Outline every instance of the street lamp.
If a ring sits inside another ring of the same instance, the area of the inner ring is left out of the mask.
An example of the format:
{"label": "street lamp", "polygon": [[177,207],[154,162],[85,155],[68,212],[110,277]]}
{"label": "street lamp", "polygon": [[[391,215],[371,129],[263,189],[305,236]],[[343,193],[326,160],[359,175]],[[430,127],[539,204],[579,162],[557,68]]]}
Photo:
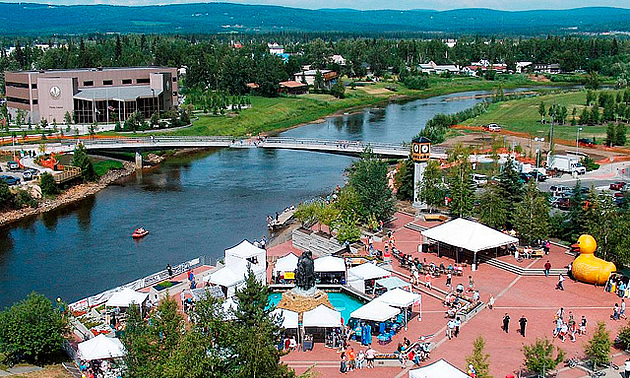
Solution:
{"label": "street lamp", "polygon": [[540,161],[541,147],[541,142],[542,144],[545,140],[544,137],[535,137],[534,140],[539,143],[536,151],[537,156],[536,157],[536,179],[537,183],[539,179],[539,168],[540,164],[539,159]]}
{"label": "street lamp", "polygon": [[580,127],[577,129],[576,144],[576,155],[578,158],[579,160],[579,137],[581,130],[582,132],[582,127]]}

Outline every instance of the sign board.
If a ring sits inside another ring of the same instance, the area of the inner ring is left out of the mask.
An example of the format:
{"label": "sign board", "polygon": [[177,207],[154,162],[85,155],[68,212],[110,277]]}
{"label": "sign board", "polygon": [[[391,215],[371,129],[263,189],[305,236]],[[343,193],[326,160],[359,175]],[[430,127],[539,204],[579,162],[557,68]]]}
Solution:
{"label": "sign board", "polygon": [[293,272],[284,272],[284,279],[295,279],[295,273]]}
{"label": "sign board", "polygon": [[419,137],[412,140],[412,160],[415,162],[427,162],[430,158],[431,145],[431,141],[423,137]]}

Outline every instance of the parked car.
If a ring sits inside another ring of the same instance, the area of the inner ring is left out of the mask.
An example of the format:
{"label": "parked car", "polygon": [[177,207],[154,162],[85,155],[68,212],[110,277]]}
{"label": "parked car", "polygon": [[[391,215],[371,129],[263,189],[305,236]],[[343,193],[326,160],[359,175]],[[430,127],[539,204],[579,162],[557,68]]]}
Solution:
{"label": "parked car", "polygon": [[486,185],[488,182],[488,178],[486,175],[480,174],[473,174],[472,178],[474,183],[479,187]]}
{"label": "parked car", "polygon": [[556,195],[559,193],[568,193],[572,191],[572,190],[570,187],[562,185],[552,185],[549,190],[551,191],[549,192],[556,194]]}
{"label": "parked car", "polygon": [[0,180],[3,180],[6,184],[10,186],[14,185],[18,185],[20,183],[20,179],[16,177],[5,175],[1,175],[0,178]]}
{"label": "parked car", "polygon": [[537,173],[533,173],[534,177],[538,177],[537,178],[539,182],[543,182],[547,180],[548,178],[549,177],[545,174],[541,173],[535,174]]}
{"label": "parked car", "polygon": [[556,207],[562,210],[569,210],[571,206],[571,201],[569,197],[565,197],[560,199],[559,199],[556,204]]}
{"label": "parked car", "polygon": [[7,166],[9,170],[16,170],[20,169],[20,167],[18,163],[14,161],[8,161]]}
{"label": "parked car", "polygon": [[578,141],[579,146],[586,147],[593,147],[594,143],[591,139],[587,138],[580,138]]}
{"label": "parked car", "polygon": [[33,173],[31,171],[27,170],[23,172],[23,177],[24,181],[29,181],[33,179]]}
{"label": "parked car", "polygon": [[484,130],[486,130],[492,132],[497,132],[501,131],[501,126],[500,126],[495,123],[491,123],[489,124],[484,126]]}
{"label": "parked car", "polygon": [[619,191],[625,188],[626,184],[626,183],[622,181],[618,181],[613,183],[612,182],[609,186],[610,191],[611,190],[615,190]]}
{"label": "parked car", "polygon": [[560,194],[558,195],[553,195],[548,197],[549,202],[550,206],[556,207],[558,206],[558,202],[564,198],[568,197],[564,194]]}

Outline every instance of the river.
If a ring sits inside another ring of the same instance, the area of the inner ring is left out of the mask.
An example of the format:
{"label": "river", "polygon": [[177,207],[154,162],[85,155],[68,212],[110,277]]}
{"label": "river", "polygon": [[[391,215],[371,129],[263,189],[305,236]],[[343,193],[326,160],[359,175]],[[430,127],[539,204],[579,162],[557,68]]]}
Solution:
{"label": "river", "polygon": [[[343,170],[353,161],[351,157],[301,151],[251,149],[241,150],[220,149],[184,157],[171,158],[151,171],[131,176],[79,203],[0,229],[0,309],[36,291],[52,298],[59,296],[70,302],[137,279],[172,265],[203,255],[216,259],[223,255],[223,250],[237,244],[244,238],[252,240],[266,234],[266,216],[287,206],[331,191],[335,186],[344,182]],[[357,113],[329,118],[322,122],[288,130],[280,135],[290,137],[353,140],[397,143],[410,140],[436,113],[453,113],[470,107],[482,100],[469,98],[446,101],[452,97],[469,96],[485,92],[467,92],[364,109]],[[138,243],[131,239],[131,232],[141,224],[152,232]]]}

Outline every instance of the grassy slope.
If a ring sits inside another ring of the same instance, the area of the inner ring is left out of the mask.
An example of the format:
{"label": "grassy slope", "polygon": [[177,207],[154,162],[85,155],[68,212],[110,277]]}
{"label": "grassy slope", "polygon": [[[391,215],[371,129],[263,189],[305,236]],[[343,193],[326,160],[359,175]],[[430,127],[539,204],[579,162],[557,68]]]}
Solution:
{"label": "grassy slope", "polygon": [[[425,90],[410,90],[397,83],[389,82],[383,82],[354,89],[346,88],[346,99],[337,99],[329,95],[302,95],[294,97],[282,97],[274,98],[252,97],[252,108],[241,111],[238,115],[228,116],[201,116],[190,128],[174,131],[170,135],[232,135],[236,136],[278,130],[317,120],[322,117],[331,115],[338,111],[351,109],[357,107],[373,105],[397,96],[406,96],[412,98],[424,98],[458,92],[477,90],[492,90],[499,85],[500,81],[490,81],[474,78],[460,78],[445,79],[434,77],[430,79],[431,87]],[[521,76],[512,76],[507,80],[501,82],[505,88],[511,88],[530,85],[534,86],[541,84],[532,82]],[[395,87],[396,91],[387,90],[386,87]]]}
{"label": "grassy slope", "polygon": [[[539,97],[522,99],[492,104],[486,113],[464,122],[463,125],[480,126],[494,122],[509,130],[526,133],[535,136],[542,136],[546,138],[550,128],[549,124],[544,125],[539,122],[541,118],[538,112],[539,105],[542,100],[547,107],[555,102],[560,105],[566,106],[569,114],[568,119],[570,123],[572,108],[577,107],[577,116],[578,118],[586,102],[586,91],[541,96]],[[584,128],[580,133],[580,137],[591,138],[595,136],[599,142],[605,137],[606,126],[587,126],[555,125],[554,130],[554,137],[568,140],[575,140],[578,126]]]}

